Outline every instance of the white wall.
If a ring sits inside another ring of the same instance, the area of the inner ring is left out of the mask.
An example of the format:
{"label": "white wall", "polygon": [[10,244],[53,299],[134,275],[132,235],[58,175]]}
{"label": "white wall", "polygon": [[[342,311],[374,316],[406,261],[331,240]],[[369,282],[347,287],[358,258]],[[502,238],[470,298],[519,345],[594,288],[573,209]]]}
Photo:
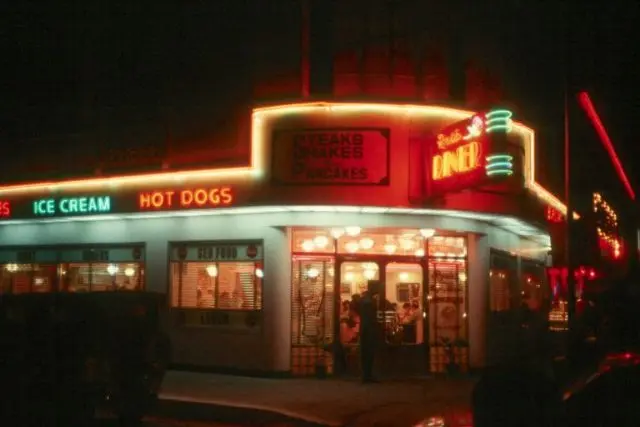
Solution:
{"label": "white wall", "polygon": [[281,213],[196,216],[22,224],[0,225],[0,245],[37,245],[146,242],[147,289],[166,293],[168,289],[168,242],[196,240],[244,240],[263,239],[265,259],[264,300],[264,326],[257,332],[242,332],[219,329],[171,326],[175,362],[207,366],[222,366],[260,370],[290,370],[291,256],[286,226],[339,226],[429,228],[476,233],[469,241],[469,313],[471,366],[482,366],[484,354],[484,335],[486,308],[489,246],[505,250],[516,250],[527,243],[514,234],[500,229],[483,222],[451,217],[402,214],[299,212]]}

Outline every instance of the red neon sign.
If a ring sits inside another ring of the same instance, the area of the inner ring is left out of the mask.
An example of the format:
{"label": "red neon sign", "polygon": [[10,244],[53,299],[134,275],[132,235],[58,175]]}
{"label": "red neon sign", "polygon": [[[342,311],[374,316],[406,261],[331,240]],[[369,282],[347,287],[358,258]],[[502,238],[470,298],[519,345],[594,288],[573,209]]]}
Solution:
{"label": "red neon sign", "polygon": [[138,200],[140,210],[159,210],[205,208],[212,208],[231,205],[234,200],[234,195],[231,187],[214,187],[212,188],[204,188],[188,189],[177,191],[171,190],[167,190],[144,192],[139,193]]}
{"label": "red neon sign", "polygon": [[614,147],[610,138],[596,111],[594,106],[587,92],[581,92],[578,96],[579,101],[592,123],[611,159],[613,163],[615,170],[624,186],[631,199],[635,200],[636,196]]}
{"label": "red neon sign", "polygon": [[0,200],[0,218],[7,218],[11,217],[11,205],[9,201],[4,201]]}

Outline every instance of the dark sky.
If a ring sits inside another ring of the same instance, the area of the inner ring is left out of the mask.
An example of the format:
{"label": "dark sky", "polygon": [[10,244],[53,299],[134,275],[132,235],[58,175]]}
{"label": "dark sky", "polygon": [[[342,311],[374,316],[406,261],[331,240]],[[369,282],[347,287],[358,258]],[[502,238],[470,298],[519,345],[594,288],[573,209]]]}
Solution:
{"label": "dark sky", "polygon": [[[98,128],[129,130],[151,123],[160,128],[167,123],[176,131],[197,133],[199,129],[225,125],[229,111],[250,101],[252,76],[266,57],[274,64],[296,63],[297,58],[297,0],[240,0],[125,2],[86,0],[58,2],[3,2],[0,12],[4,64],[1,71],[0,140],[13,143],[36,137],[81,133]],[[517,105],[522,118],[541,132],[541,155],[550,159],[542,172],[557,187],[561,157],[563,80],[566,58],[563,41],[566,27],[570,24],[572,90],[588,89],[636,185],[640,184],[640,165],[635,164],[636,136],[640,129],[640,93],[637,88],[640,72],[636,23],[640,13],[640,2],[625,0],[610,2],[569,2],[502,0],[449,1],[445,8],[440,1],[399,0],[411,11],[410,31],[429,36],[434,28],[458,32],[470,52],[479,53],[501,70],[510,100]],[[584,144],[590,156],[604,156],[604,150],[598,151],[598,139],[578,113],[575,122],[575,146]],[[373,5],[381,1],[344,0],[341,4],[354,3],[355,19],[363,19],[370,11],[358,4]],[[257,56],[256,43],[269,47]],[[456,19],[448,20],[443,17],[448,12]]]}

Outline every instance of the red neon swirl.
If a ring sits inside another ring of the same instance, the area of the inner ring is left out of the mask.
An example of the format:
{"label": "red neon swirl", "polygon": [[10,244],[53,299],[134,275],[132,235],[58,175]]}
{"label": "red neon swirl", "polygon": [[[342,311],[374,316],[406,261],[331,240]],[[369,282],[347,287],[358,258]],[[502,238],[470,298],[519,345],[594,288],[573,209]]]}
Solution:
{"label": "red neon swirl", "polygon": [[630,197],[633,201],[636,198],[635,193],[629,181],[621,162],[609,137],[606,130],[599,117],[587,92],[580,92],[578,96],[579,101],[592,123],[611,159],[618,175]]}

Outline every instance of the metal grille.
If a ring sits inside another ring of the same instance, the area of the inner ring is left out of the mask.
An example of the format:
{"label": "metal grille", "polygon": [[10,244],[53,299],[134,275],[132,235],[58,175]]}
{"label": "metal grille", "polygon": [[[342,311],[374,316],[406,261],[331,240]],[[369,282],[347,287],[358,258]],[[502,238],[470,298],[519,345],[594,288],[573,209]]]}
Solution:
{"label": "metal grille", "polygon": [[429,295],[430,299],[429,314],[430,320],[429,324],[430,348],[430,372],[444,372],[447,364],[453,362],[465,371],[468,367],[468,346],[465,342],[468,338],[466,313],[467,309],[466,260],[446,262],[429,261]]}
{"label": "metal grille", "polygon": [[332,345],[334,337],[333,330],[334,302],[334,262],[332,258],[324,257],[294,257],[292,264],[292,316],[291,320],[292,358],[292,374],[299,376],[312,375],[317,372],[318,367],[322,367],[330,374],[333,370]]}

